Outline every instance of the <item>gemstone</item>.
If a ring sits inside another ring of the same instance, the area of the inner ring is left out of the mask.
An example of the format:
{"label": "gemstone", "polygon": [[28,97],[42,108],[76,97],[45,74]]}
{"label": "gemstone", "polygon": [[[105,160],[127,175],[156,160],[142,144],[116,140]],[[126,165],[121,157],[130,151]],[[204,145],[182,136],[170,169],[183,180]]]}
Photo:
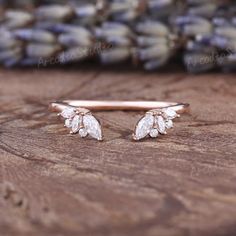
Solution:
{"label": "gemstone", "polygon": [[157,127],[158,131],[162,134],[165,134],[166,125],[163,117],[162,116],[158,116],[156,117]]}
{"label": "gemstone", "polygon": [[71,129],[73,133],[77,133],[79,131],[80,125],[80,116],[79,115],[75,115],[71,123]]}
{"label": "gemstone", "polygon": [[147,114],[142,118],[141,118],[136,127],[135,134],[135,139],[138,140],[139,140],[147,136],[151,130],[153,126],[154,122],[154,118],[152,114]]}
{"label": "gemstone", "polygon": [[152,129],[149,134],[152,138],[154,138],[158,137],[159,132],[158,131],[157,129]]}
{"label": "gemstone", "polygon": [[76,114],[75,110],[73,109],[75,108],[66,108],[61,112],[61,116],[66,119],[72,119]]}
{"label": "gemstone", "polygon": [[166,128],[169,129],[173,128],[173,121],[171,120],[167,120],[166,123]]}
{"label": "gemstone", "polygon": [[88,134],[87,130],[85,128],[81,128],[79,131],[79,135],[83,138],[87,136]]}
{"label": "gemstone", "polygon": [[70,128],[72,127],[72,119],[66,119],[65,122],[65,127]]}
{"label": "gemstone", "polygon": [[88,114],[90,115],[85,115],[83,118],[83,123],[86,130],[90,136],[98,140],[102,140],[102,133],[100,124],[96,118],[92,115]]}
{"label": "gemstone", "polygon": [[176,111],[171,108],[166,108],[161,111],[164,113],[164,117],[167,119],[173,119],[177,117],[177,115]]}

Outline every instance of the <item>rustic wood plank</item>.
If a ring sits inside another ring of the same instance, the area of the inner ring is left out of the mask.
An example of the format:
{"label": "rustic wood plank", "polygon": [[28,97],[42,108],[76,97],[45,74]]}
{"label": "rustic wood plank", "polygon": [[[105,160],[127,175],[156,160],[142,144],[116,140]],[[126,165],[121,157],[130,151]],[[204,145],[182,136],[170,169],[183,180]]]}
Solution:
{"label": "rustic wood plank", "polygon": [[[235,75],[225,75],[215,74],[194,76],[178,73],[149,74],[132,72],[124,72],[76,70],[36,70],[0,70],[0,181],[1,185],[0,206],[0,235],[7,235],[126,235],[144,236],[201,235],[234,235],[236,231],[236,154],[235,149],[236,137],[235,118],[236,114],[235,103],[236,89]],[[191,114],[182,117],[176,124],[176,128],[168,135],[158,140],[145,140],[141,142],[132,142],[131,137],[132,130],[141,113],[131,112],[96,112],[104,127],[105,139],[102,143],[91,140],[82,140],[77,136],[69,136],[67,131],[55,115],[48,112],[47,107],[50,101],[63,98],[72,99],[135,99],[175,101],[189,102],[193,108]]]}

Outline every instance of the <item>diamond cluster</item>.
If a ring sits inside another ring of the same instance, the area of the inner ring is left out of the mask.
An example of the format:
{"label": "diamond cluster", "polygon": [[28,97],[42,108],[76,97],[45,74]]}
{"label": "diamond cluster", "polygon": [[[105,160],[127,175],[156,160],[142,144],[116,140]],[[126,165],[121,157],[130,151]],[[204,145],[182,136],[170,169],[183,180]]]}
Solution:
{"label": "diamond cluster", "polygon": [[101,126],[97,119],[90,113],[86,113],[86,114],[79,112],[79,109],[75,109],[71,107],[67,107],[58,115],[62,116],[65,120],[65,127],[69,128],[71,130],[70,133],[73,134],[79,133],[80,136],[84,138],[88,135],[98,140],[102,140],[102,133]]}
{"label": "diamond cluster", "polygon": [[173,119],[179,116],[174,109],[170,108],[165,108],[158,110],[154,110],[147,112],[145,116],[140,119],[137,124],[135,130],[133,137],[135,140],[139,140],[144,138],[149,135],[149,136],[153,138],[157,138],[160,134],[161,135],[167,134],[166,130],[169,129],[173,128]]}

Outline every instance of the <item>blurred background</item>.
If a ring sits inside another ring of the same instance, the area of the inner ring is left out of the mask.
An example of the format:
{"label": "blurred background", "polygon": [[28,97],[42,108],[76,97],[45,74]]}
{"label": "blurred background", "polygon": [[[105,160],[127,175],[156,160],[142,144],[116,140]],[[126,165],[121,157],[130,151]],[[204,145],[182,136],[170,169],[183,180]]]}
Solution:
{"label": "blurred background", "polygon": [[13,0],[9,1],[1,0],[0,41],[0,64],[6,67],[33,66],[44,67],[71,64],[77,65],[86,62],[107,65],[119,65],[124,64],[128,67],[139,68],[148,71],[161,70],[173,65],[177,65],[191,73],[201,73],[211,71],[228,72],[234,71],[236,67],[236,3],[232,0],[116,0],[108,1],[104,0],[90,1],[74,0],[68,1],[62,0],[58,1],[48,0],[41,1],[37,0]]}

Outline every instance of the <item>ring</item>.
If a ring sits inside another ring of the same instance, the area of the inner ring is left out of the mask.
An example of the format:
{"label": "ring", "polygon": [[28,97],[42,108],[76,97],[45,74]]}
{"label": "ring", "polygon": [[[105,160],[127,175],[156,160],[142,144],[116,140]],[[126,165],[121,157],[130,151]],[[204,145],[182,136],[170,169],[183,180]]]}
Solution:
{"label": "ring", "polygon": [[71,134],[79,133],[81,137],[85,137],[88,135],[98,140],[103,140],[102,129],[101,125],[98,119],[93,115],[91,111],[146,111],[146,113],[136,124],[133,136],[133,140],[140,140],[148,136],[155,138],[160,134],[162,135],[166,134],[167,129],[173,128],[173,122],[172,120],[180,116],[179,114],[186,112],[189,110],[190,105],[186,103],[165,102],[153,101],[104,101],[82,100],[65,100],[63,101],[55,102],[51,103],[49,107],[51,111],[55,112],[59,112],[58,116],[62,116],[65,120],[65,126],[71,129]]}

